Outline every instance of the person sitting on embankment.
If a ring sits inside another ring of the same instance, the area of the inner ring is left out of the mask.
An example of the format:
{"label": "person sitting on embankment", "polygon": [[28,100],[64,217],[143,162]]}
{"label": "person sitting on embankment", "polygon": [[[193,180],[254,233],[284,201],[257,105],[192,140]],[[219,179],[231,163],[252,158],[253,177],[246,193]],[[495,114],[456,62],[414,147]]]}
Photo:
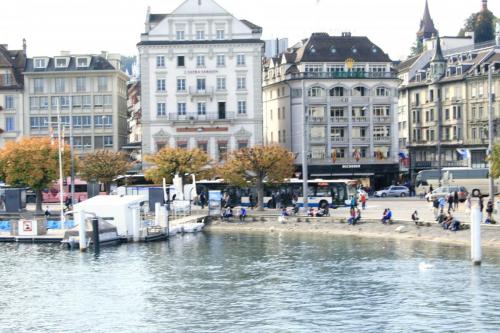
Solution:
{"label": "person sitting on embankment", "polygon": [[392,218],[392,212],[388,207],[384,212],[384,214],[381,220],[381,222],[384,224],[389,224]]}

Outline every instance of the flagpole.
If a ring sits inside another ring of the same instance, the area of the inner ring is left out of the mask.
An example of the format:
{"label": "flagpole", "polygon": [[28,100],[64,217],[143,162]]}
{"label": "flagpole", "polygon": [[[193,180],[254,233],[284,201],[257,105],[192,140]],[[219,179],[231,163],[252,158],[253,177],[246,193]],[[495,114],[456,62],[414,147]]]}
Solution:
{"label": "flagpole", "polygon": [[492,174],[492,166],[493,162],[491,158],[493,150],[494,137],[493,116],[493,111],[492,102],[493,98],[492,91],[492,81],[493,65],[491,62],[488,68],[488,113],[489,127],[488,134],[489,142],[487,155],[489,156],[488,160],[489,174],[489,196],[492,204],[494,205],[494,180]]}
{"label": "flagpole", "polygon": [[58,112],[57,114],[58,132],[58,145],[59,167],[59,175],[60,177],[59,182],[60,209],[60,213],[61,229],[64,230],[64,198],[63,175],[62,152],[62,145],[61,143],[62,139],[61,130],[61,113],[60,106],[61,100],[59,99],[57,108]]}

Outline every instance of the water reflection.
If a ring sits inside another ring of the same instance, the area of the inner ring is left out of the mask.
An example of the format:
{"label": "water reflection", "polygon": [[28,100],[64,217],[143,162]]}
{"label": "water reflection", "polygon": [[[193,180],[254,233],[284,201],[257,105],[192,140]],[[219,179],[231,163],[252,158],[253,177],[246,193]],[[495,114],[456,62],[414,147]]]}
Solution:
{"label": "water reflection", "polygon": [[[202,332],[320,332],[342,330],[348,332],[428,332],[451,331],[486,332],[499,330],[500,320],[493,316],[500,301],[500,258],[495,251],[484,250],[485,261],[482,267],[473,267],[468,260],[468,248],[428,243],[300,234],[296,235],[231,233],[186,235],[167,242],[102,248],[98,259],[90,253],[62,251],[56,246],[0,244],[2,275],[0,306],[2,331],[69,331],[77,328],[94,332],[172,332],[179,331]],[[19,309],[31,309],[20,316]]]}

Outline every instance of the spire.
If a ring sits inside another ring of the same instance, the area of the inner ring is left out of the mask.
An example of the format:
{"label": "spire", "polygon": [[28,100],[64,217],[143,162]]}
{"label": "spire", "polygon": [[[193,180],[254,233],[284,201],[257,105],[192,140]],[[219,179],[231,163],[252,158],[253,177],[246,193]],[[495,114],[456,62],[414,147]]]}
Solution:
{"label": "spire", "polygon": [[430,13],[428,3],[428,1],[426,0],[425,5],[424,14],[422,19],[420,23],[420,28],[418,32],[417,33],[417,38],[421,41],[423,41],[423,39],[427,39],[431,38],[434,34],[437,34],[437,30],[436,30],[432,19]]}
{"label": "spire", "polygon": [[434,51],[434,54],[431,60],[430,65],[430,69],[431,79],[433,82],[437,82],[444,76],[446,69],[446,61],[444,57],[443,56],[440,41],[439,35],[436,36]]}
{"label": "spire", "polygon": [[432,56],[431,62],[446,62],[442,53],[441,45],[440,40],[439,34],[437,34],[436,39],[435,51],[433,57]]}

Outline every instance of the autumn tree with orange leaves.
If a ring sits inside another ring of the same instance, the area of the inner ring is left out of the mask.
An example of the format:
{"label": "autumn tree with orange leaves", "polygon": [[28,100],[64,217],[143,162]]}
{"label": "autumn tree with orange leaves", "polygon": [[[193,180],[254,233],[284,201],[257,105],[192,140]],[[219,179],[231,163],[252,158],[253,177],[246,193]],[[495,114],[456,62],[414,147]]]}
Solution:
{"label": "autumn tree with orange leaves", "polygon": [[[59,167],[58,144],[56,140],[53,144],[49,138],[25,138],[19,141],[13,141],[7,142],[4,148],[0,150],[0,176],[8,184],[12,186],[26,186],[32,188],[36,194],[36,212],[42,212],[42,191],[50,185],[54,181],[59,178]],[[63,155],[63,172],[67,175],[70,169],[70,160],[69,147],[65,147]]]}
{"label": "autumn tree with orange leaves", "polygon": [[293,175],[294,167],[294,154],[282,147],[277,145],[269,146],[257,146],[250,148],[241,149],[232,153],[225,164],[219,168],[219,174],[228,182],[238,186],[246,186],[249,182],[256,187],[258,199],[258,205],[260,210],[264,210],[264,204],[263,200],[264,192],[264,182],[274,184],[282,182]]}

